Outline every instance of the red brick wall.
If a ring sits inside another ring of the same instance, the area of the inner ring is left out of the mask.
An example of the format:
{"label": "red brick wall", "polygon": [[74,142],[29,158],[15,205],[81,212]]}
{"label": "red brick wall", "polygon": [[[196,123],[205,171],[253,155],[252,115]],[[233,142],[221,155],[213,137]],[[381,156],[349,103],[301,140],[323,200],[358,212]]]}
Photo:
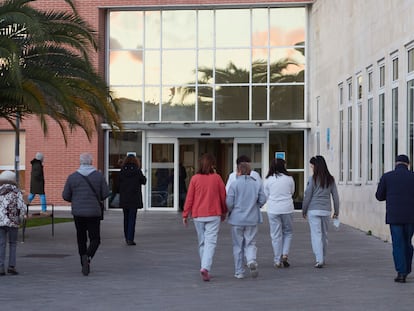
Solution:
{"label": "red brick wall", "polygon": [[[61,199],[62,189],[67,176],[79,167],[79,154],[83,152],[91,152],[94,158],[94,164],[103,170],[102,133],[95,133],[90,143],[84,133],[80,130],[68,133],[68,141],[66,146],[58,124],[52,121],[49,122],[48,136],[44,136],[37,117],[30,117],[22,122],[21,126],[26,132],[26,168],[24,190],[28,194],[30,179],[30,162],[38,151],[42,152],[45,156],[45,164],[46,194],[49,202],[58,205],[69,205]],[[193,6],[210,4],[214,5],[255,3],[256,0],[247,1],[237,0],[169,0],[87,0],[75,0],[74,2],[79,13],[99,34],[100,50],[98,54],[91,54],[91,60],[100,72],[104,75],[104,11],[98,8],[113,6],[160,6],[189,5]],[[33,5],[46,10],[64,10],[68,7],[63,0],[36,0]],[[306,2],[310,3],[313,1],[291,0],[282,0],[276,1],[260,0],[259,3],[301,3]],[[4,120],[0,120],[0,129],[11,129]],[[6,146],[11,149],[15,146]],[[37,197],[35,203],[39,202]]]}

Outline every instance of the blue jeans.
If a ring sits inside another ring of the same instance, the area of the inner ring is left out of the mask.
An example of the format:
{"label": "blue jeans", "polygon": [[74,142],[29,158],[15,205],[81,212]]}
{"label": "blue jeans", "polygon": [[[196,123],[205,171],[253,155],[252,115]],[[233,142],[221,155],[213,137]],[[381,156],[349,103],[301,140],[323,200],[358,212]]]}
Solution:
{"label": "blue jeans", "polygon": [[221,218],[218,216],[213,218],[215,220],[207,221],[198,221],[196,217],[194,220],[194,224],[196,229],[198,240],[199,254],[201,261],[201,269],[205,269],[211,272],[211,268],[216,247]]}
{"label": "blue jeans", "polygon": [[411,271],[412,266],[413,250],[412,239],[414,232],[414,224],[406,224],[396,225],[390,224],[390,229],[392,240],[393,251],[393,255],[395,270],[399,273],[404,275],[408,275]]}
{"label": "blue jeans", "polygon": [[270,228],[270,234],[274,256],[274,263],[279,265],[282,255],[288,255],[289,253],[291,243],[293,234],[293,213],[285,214],[274,214],[268,213],[269,224]]}
{"label": "blue jeans", "polygon": [[123,209],[124,221],[124,234],[126,241],[134,241],[135,229],[136,222],[137,210],[136,208],[125,208]]}
{"label": "blue jeans", "polygon": [[9,256],[8,267],[12,266],[12,267],[16,266],[16,250],[17,246],[18,228],[5,226],[1,226],[0,229],[0,272],[4,272],[5,267],[6,247],[7,241],[7,237],[8,235],[9,249]]}
{"label": "blue jeans", "polygon": [[[46,212],[47,208],[46,198],[45,194],[39,194],[41,205],[42,212]],[[28,197],[28,198],[29,203],[32,203],[31,202],[34,198],[36,194],[34,194],[30,193]]]}

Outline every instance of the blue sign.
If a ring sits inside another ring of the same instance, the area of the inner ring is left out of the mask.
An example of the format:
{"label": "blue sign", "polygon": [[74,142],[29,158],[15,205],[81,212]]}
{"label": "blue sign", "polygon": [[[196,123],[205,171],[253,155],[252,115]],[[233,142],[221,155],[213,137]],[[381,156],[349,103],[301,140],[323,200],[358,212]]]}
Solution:
{"label": "blue sign", "polygon": [[285,152],[279,151],[277,152],[275,152],[275,159],[281,159],[285,160]]}

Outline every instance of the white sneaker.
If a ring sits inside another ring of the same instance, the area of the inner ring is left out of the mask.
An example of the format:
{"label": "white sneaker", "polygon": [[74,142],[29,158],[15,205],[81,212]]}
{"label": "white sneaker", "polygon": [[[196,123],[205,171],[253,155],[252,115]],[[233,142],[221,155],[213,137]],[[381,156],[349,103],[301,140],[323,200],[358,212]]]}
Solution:
{"label": "white sneaker", "polygon": [[237,273],[233,276],[238,279],[242,279],[246,277],[245,276],[243,273]]}
{"label": "white sneaker", "polygon": [[248,264],[249,270],[250,268],[250,273],[253,278],[256,278],[258,275],[258,266],[257,262],[252,262]]}

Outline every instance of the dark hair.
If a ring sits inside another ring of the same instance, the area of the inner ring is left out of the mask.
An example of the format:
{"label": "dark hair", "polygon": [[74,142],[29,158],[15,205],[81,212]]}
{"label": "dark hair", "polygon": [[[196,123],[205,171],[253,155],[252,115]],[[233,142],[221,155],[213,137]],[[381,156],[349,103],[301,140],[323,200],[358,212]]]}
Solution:
{"label": "dark hair", "polygon": [[129,164],[134,164],[139,168],[141,168],[141,164],[139,159],[136,157],[132,155],[128,155],[124,160],[122,166],[123,167]]}
{"label": "dark hair", "polygon": [[250,175],[251,171],[250,163],[246,162],[242,162],[237,165],[237,169],[241,176],[242,175]]}
{"label": "dark hair", "polygon": [[238,165],[243,162],[251,163],[251,159],[248,156],[244,155],[240,155],[236,160],[236,164]]}
{"label": "dark hair", "polygon": [[266,177],[267,178],[274,175],[278,176],[279,175],[283,174],[289,176],[291,176],[289,172],[286,169],[286,164],[285,160],[278,158],[277,159],[273,159],[270,165],[268,173]]}
{"label": "dark hair", "polygon": [[208,153],[206,153],[202,155],[199,160],[199,168],[197,172],[199,174],[207,175],[215,172],[214,167],[215,163],[215,159],[213,155]]}
{"label": "dark hair", "polygon": [[334,178],[330,173],[327,167],[326,161],[325,160],[323,156],[318,155],[310,159],[310,163],[314,165],[313,172],[313,178],[315,185],[318,181],[319,185],[323,188],[328,188],[331,184],[335,182]]}

